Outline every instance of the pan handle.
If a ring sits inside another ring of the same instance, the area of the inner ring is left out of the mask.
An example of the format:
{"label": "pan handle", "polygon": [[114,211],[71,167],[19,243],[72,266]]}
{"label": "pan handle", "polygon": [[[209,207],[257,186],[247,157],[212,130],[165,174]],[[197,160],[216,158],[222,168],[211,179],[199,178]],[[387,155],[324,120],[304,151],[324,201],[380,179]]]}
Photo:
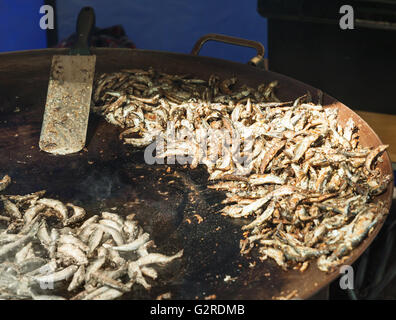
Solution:
{"label": "pan handle", "polygon": [[264,57],[265,49],[263,45],[259,42],[236,37],[219,34],[207,34],[201,37],[195,44],[191,52],[192,55],[198,55],[204,43],[208,41],[216,41],[235,45],[249,47],[253,48],[257,50],[257,55],[250,60],[248,64],[262,68],[267,69]]}

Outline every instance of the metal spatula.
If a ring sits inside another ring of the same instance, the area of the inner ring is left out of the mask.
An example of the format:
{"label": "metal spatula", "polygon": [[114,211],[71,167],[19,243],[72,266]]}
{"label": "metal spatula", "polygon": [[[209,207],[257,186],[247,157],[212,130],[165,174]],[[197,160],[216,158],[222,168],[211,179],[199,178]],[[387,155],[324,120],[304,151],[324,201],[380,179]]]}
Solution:
{"label": "metal spatula", "polygon": [[84,7],[79,14],[77,24],[77,32],[78,40],[76,44],[70,51],[70,55],[54,55],[52,61],[50,76],[44,115],[40,138],[39,146],[41,150],[54,154],[64,155],[80,151],[85,144],[90,108],[93,80],[95,70],[96,56],[90,54],[88,44],[88,39],[95,22],[94,10],[90,7]]}

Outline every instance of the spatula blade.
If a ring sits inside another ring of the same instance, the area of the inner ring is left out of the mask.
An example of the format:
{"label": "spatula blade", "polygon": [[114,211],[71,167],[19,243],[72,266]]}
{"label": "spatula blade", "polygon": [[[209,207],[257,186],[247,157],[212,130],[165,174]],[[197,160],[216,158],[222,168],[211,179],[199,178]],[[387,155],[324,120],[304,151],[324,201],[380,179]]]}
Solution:
{"label": "spatula blade", "polygon": [[90,108],[93,80],[95,70],[96,56],[92,55],[80,56],[54,55],[52,62],[47,97],[39,145],[40,149],[49,153],[63,155],[77,152],[81,150],[85,144]]}

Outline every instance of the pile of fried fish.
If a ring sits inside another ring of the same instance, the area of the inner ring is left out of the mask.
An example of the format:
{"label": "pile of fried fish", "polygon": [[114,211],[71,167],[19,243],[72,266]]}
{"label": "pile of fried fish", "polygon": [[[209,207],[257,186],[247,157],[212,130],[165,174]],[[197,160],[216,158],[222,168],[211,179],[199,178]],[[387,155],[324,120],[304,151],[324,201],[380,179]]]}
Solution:
{"label": "pile of fried fish", "polygon": [[[189,156],[191,168],[204,163],[210,176],[209,188],[222,190],[226,196],[221,214],[234,218],[245,219],[244,236],[240,243],[241,253],[246,255],[255,247],[260,259],[273,258],[281,268],[296,267],[303,271],[307,268],[310,260],[316,259],[318,268],[323,271],[330,271],[344,261],[350,253],[373,229],[383,218],[386,213],[386,204],[374,198],[385,191],[392,177],[382,175],[377,165],[388,145],[365,147],[360,144],[358,127],[351,117],[343,126],[338,120],[338,108],[321,106],[321,93],[317,103],[312,102],[310,92],[292,101],[280,102],[275,93],[278,81],[262,84],[255,88],[239,84],[236,78],[222,79],[212,74],[207,81],[186,75],[172,75],[150,70],[124,70],[114,73],[101,75],[96,81],[93,99],[93,111],[102,116],[109,122],[123,128],[119,138],[135,147],[144,147],[161,140],[166,142],[156,155],[157,159],[178,156]],[[218,132],[204,143],[206,148],[202,147],[202,132]],[[170,139],[170,127],[174,135]]]}
{"label": "pile of fried fish", "polygon": [[[155,246],[148,233],[144,232],[132,214],[124,218],[116,213],[106,212],[88,218],[84,209],[71,203],[65,204],[58,200],[44,197],[45,191],[41,191],[26,195],[1,195],[3,207],[0,217],[0,223],[4,228],[0,230],[0,299],[28,299],[51,300],[77,299],[88,300],[106,300],[119,298],[125,293],[131,291],[134,285],[139,284],[148,290],[158,277],[158,273],[154,266],[163,266],[184,255],[182,250],[171,256],[149,252],[150,248]],[[55,293],[59,292],[66,292],[62,295]],[[151,278],[149,283],[146,278]]]}

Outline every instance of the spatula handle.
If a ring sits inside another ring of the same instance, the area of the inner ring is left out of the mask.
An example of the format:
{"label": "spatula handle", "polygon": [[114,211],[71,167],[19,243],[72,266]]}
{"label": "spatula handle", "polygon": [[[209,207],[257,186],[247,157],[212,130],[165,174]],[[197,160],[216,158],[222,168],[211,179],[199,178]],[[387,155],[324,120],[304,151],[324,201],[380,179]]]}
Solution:
{"label": "spatula handle", "polygon": [[90,55],[89,47],[89,43],[88,43],[90,35],[95,24],[95,15],[94,11],[92,7],[85,7],[81,9],[81,10],[78,16],[77,25],[76,27],[77,41],[73,48],[71,49],[70,54],[75,55]]}

